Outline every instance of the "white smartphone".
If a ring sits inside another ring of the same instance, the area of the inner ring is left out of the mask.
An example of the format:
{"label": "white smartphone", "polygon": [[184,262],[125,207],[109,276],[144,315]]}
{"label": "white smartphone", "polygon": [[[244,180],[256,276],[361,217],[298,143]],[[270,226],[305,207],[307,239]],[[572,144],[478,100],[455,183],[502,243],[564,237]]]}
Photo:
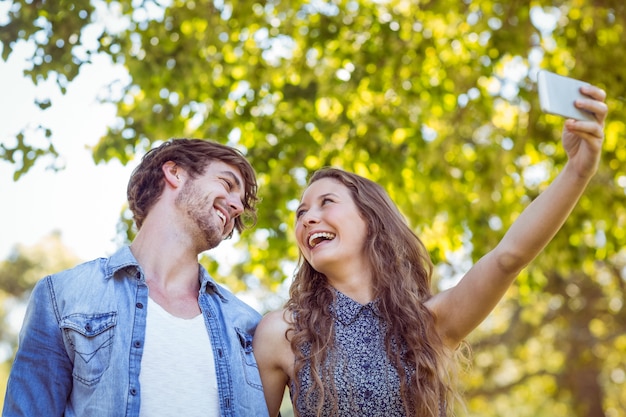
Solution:
{"label": "white smartphone", "polygon": [[594,114],[574,107],[574,100],[587,97],[580,92],[580,87],[589,84],[585,82],[553,73],[545,70],[540,70],[538,74],[538,87],[540,106],[543,112],[569,118],[580,120],[595,120]]}

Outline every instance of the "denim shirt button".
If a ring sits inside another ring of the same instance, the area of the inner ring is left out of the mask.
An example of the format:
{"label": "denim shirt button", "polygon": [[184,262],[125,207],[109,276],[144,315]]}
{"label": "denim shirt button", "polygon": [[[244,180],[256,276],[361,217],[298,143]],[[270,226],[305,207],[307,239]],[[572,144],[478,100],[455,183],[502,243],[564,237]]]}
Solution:
{"label": "denim shirt button", "polygon": [[85,325],[85,329],[87,332],[91,332],[92,331],[92,327],[91,323],[86,323]]}
{"label": "denim shirt button", "polygon": [[130,394],[133,396],[137,395],[137,391],[136,388],[131,388],[130,390]]}
{"label": "denim shirt button", "polygon": [[134,340],[134,347],[138,348],[141,347],[141,342],[140,340],[136,340],[135,342]]}
{"label": "denim shirt button", "polygon": [[136,302],[136,307],[139,309],[143,309],[144,305],[140,302],[138,302],[137,304]]}

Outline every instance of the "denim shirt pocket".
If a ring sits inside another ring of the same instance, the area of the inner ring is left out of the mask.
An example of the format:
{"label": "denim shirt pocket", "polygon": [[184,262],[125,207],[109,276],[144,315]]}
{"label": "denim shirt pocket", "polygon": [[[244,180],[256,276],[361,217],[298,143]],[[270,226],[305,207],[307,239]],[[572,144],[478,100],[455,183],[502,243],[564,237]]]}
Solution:
{"label": "denim shirt pocket", "polygon": [[252,335],[239,328],[234,328],[237,334],[242,348],[240,350],[243,363],[244,374],[247,384],[260,390],[263,389],[257,363],[253,353],[252,342]]}
{"label": "denim shirt pocket", "polygon": [[94,314],[73,314],[62,319],[60,325],[63,330],[65,341],[71,350],[70,355],[73,360],[73,377],[87,386],[91,386],[97,383],[109,366],[113,344],[113,339],[117,316],[116,312]]}

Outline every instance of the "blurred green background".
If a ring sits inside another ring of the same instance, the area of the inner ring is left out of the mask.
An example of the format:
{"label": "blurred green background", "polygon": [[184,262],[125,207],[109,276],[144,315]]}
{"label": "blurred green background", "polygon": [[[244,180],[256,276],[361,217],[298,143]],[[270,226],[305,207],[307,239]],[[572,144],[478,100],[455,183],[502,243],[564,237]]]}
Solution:
{"label": "blurred green background", "polygon": [[[8,18],[0,28],[2,58],[6,61],[20,41],[33,44],[31,62],[25,73],[36,85],[53,78],[62,94],[93,57],[104,55],[125,68],[129,77],[99,99],[117,106],[116,118],[93,151],[94,164],[115,160],[127,165],[158,141],[173,137],[211,138],[244,150],[259,174],[261,201],[256,228],[235,239],[232,250],[240,252],[236,262],[218,269],[219,255],[207,254],[202,263],[232,290],[257,298],[263,311],[279,307],[297,256],[293,233],[293,209],[308,175],[320,166],[335,165],[369,177],[385,187],[429,249],[436,266],[437,289],[452,285],[471,264],[495,245],[518,214],[547,185],[566,161],[559,139],[563,120],[540,112],[536,88],[536,71],[546,69],[595,84],[607,90],[609,110],[602,165],[573,214],[551,244],[522,274],[495,311],[469,338],[473,351],[472,368],[462,376],[468,415],[523,417],[626,417],[626,249],[625,53],[626,6],[622,0],[592,1],[339,1],[227,1],[40,1],[10,1]],[[0,371],[4,385],[16,344],[14,324],[36,279],[79,262],[56,234],[31,247],[18,246],[0,265],[0,333],[7,360]],[[61,158],[55,145],[65,140],[43,124],[46,142],[33,143],[27,129],[0,144],[0,160],[12,166],[16,182],[43,158]],[[125,207],[120,207],[119,242],[132,239],[134,231]],[[43,96],[36,101],[43,111],[55,103]]]}

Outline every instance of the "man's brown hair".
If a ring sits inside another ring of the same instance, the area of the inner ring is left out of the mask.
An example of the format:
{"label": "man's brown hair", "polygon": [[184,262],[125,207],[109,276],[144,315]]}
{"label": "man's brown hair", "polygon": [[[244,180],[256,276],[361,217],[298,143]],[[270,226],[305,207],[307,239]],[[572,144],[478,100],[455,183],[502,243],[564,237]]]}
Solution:
{"label": "man's brown hair", "polygon": [[243,154],[237,149],[210,140],[181,138],[171,139],[152,149],[145,154],[140,163],[134,170],[130,178],[127,189],[127,198],[136,226],[140,229],[150,209],[160,197],[165,184],[162,168],[166,162],[171,161],[188,172],[191,177],[195,178],[203,174],[212,161],[220,161],[235,167],[240,171],[243,178],[244,194],[243,202],[244,214],[235,219],[235,227],[239,233],[256,222],[257,185],[256,176],[254,170]]}

